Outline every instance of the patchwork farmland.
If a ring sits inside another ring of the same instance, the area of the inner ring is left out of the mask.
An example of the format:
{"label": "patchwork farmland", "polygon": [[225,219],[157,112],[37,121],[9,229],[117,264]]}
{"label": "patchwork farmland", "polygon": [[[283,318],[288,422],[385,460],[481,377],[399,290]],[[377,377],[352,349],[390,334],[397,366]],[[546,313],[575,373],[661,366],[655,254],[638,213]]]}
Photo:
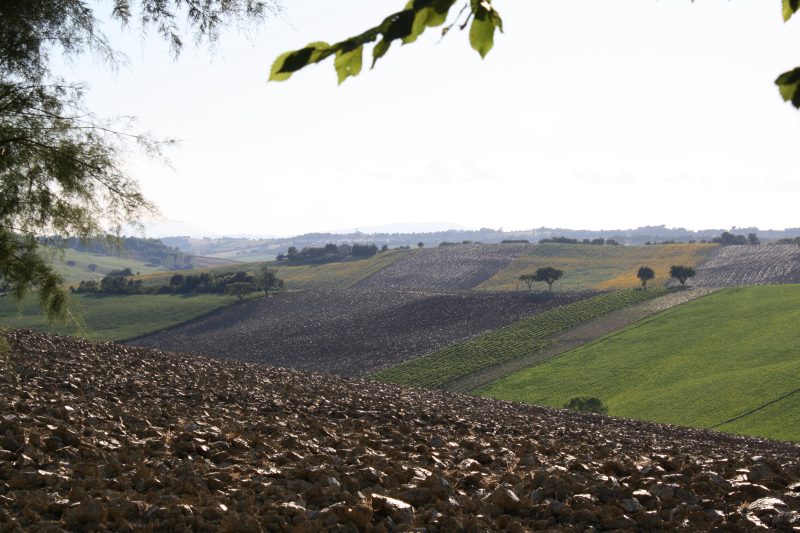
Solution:
{"label": "patchwork farmland", "polygon": [[375,372],[409,359],[420,356],[481,333],[499,328],[525,317],[588,297],[591,293],[568,293],[534,296],[525,294],[481,293],[452,293],[417,291],[387,291],[350,289],[343,291],[303,291],[231,306],[172,329],[134,340],[131,344],[176,351],[262,362],[271,365],[357,376]]}

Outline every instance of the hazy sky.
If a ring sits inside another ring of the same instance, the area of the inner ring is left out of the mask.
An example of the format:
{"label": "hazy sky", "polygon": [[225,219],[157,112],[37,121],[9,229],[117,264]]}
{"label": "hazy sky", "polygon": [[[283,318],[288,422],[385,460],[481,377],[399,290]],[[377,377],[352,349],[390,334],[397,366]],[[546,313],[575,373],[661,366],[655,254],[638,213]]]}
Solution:
{"label": "hazy sky", "polygon": [[266,83],[275,56],[319,39],[333,42],[367,28],[404,5],[406,0],[284,0],[284,14],[267,22],[254,37],[225,32],[213,55],[205,48],[188,48],[178,61],[171,61],[165,44],[154,35],[143,38],[135,26],[123,32],[112,22],[104,30],[131,59],[116,75],[95,61],[80,59],[68,69],[71,77],[89,82],[89,106],[103,115],[136,114],[140,129],[182,140],[169,154],[173,168],[132,155],[130,167],[148,197],[170,218],[212,232],[285,235],[396,223],[444,221],[471,227],[522,229],[543,226],[601,229],[663,224],[690,228],[752,226],[763,228],[799,227],[800,175],[796,155],[800,132],[800,114],[781,100],[772,81],[782,72],[800,64],[800,19],[782,23],[779,0],[668,0],[494,0],[506,26],[485,61],[469,48],[466,32],[453,31],[442,41],[436,28],[411,46],[394,46],[375,68],[338,86],[331,62],[299,72],[286,83]]}

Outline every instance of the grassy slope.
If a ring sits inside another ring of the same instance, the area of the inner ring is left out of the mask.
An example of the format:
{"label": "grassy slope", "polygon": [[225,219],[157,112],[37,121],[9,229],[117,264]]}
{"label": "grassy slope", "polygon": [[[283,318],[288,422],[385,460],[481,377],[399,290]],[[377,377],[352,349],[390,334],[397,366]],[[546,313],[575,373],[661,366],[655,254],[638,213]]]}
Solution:
{"label": "grassy slope", "polygon": [[[598,396],[607,404],[612,415],[700,427],[710,427],[760,406],[800,387],[800,317],[800,285],[785,285],[728,289],[664,312],[618,333],[549,361],[498,380],[481,391],[486,396],[560,407],[574,396]],[[794,396],[719,429],[800,441],[800,424],[789,425],[792,420],[800,421],[800,399]]]}
{"label": "grassy slope", "polygon": [[739,420],[719,426],[714,429],[756,436],[767,436],[778,439],[800,441],[800,391],[787,398],[783,399]]}
{"label": "grassy slope", "polygon": [[[676,264],[692,266],[699,264],[717,245],[701,244],[688,244],[645,246],[604,246],[561,244],[547,244],[538,245],[533,253],[517,258],[505,268],[483,283],[478,289],[491,290],[514,290],[518,285],[518,277],[524,273],[533,272],[540,267],[551,266],[561,269],[565,272],[563,278],[554,284],[554,289],[561,290],[602,289],[615,289],[639,286],[640,282],[636,276],[639,267],[645,265],[654,269],[657,277],[649,283],[653,286],[662,285],[668,280],[669,267]],[[538,284],[545,288],[545,284]]]}
{"label": "grassy slope", "polygon": [[527,355],[548,345],[550,336],[577,324],[641,301],[665,294],[666,289],[655,289],[647,291],[635,290],[617,291],[559,307],[525,318],[510,325],[388,369],[373,376],[376,380],[433,388],[439,387],[453,380],[498,363]]}
{"label": "grassy slope", "polygon": [[90,295],[71,295],[70,300],[70,307],[74,317],[80,325],[72,321],[62,324],[49,325],[40,312],[37,300],[33,294],[17,305],[10,296],[0,297],[0,326],[83,336],[94,339],[105,340],[121,340],[159,330],[189,320],[223,306],[234,303],[233,298],[216,295],[202,295],[190,296],[168,295],[99,296]]}
{"label": "grassy slope", "polygon": [[[77,284],[83,280],[101,279],[107,273],[112,270],[122,269],[128,267],[134,272],[145,274],[165,271],[163,269],[147,266],[145,262],[130,258],[96,255],[86,252],[81,252],[71,249],[50,249],[47,255],[55,268],[68,284]],[[98,266],[96,272],[90,272],[86,266],[93,263]],[[77,262],[73,268],[65,263],[70,260]]]}

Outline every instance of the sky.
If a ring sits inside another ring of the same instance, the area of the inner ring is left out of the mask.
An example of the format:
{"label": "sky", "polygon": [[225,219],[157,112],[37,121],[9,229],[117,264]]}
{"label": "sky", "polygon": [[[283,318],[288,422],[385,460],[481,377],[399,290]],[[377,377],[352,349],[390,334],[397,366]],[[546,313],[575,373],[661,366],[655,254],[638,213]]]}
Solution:
{"label": "sky", "polygon": [[[453,31],[442,39],[438,29],[429,30],[414,45],[394,46],[375,66],[339,86],[331,60],[299,72],[286,82],[267,82],[271,62],[281,53],[320,40],[331,42],[359,33],[405,5],[405,0],[284,0],[282,14],[247,32],[225,31],[214,49],[189,46],[176,61],[153,31],[144,36],[135,24],[125,29],[110,21],[103,31],[129,59],[116,73],[92,57],[79,57],[63,67],[66,77],[87,82],[87,105],[102,116],[135,115],[137,129],[181,141],[168,151],[169,166],[134,152],[127,155],[127,168],[165,217],[150,233],[288,235],[399,224],[441,223],[466,228],[528,229],[542,226],[581,229],[622,229],[654,224],[693,229],[744,227],[774,228],[799,227],[800,173],[795,155],[800,137],[800,113],[782,101],[773,82],[780,73],[800,65],[800,17],[783,24],[779,0],[671,0],[494,0],[506,29],[484,60],[469,47],[467,32]],[[101,13],[110,3],[98,2]]]}

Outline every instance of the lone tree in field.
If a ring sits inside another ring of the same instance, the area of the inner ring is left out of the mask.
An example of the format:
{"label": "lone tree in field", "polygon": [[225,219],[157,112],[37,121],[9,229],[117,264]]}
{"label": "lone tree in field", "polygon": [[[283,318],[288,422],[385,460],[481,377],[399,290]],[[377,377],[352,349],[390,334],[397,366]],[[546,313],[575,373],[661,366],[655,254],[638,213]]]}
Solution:
{"label": "lone tree in field", "polygon": [[590,412],[602,414],[606,414],[608,412],[608,408],[604,405],[600,399],[596,397],[575,397],[563,406],[566,409],[585,412]]}
{"label": "lone tree in field", "polygon": [[275,272],[270,270],[265,264],[255,273],[254,280],[256,285],[259,289],[264,291],[266,297],[269,297],[270,291],[276,291],[283,287],[284,283],[283,279],[278,278]]}
{"label": "lone tree in field", "polygon": [[248,294],[256,291],[256,288],[254,284],[250,282],[234,282],[232,283],[228,283],[225,288],[225,293],[229,295],[234,296],[238,298],[239,302],[242,302]]}
{"label": "lone tree in field", "polygon": [[520,275],[519,280],[524,282],[527,284],[529,292],[531,292],[533,283],[537,281],[536,274],[527,273],[527,274]]}
{"label": "lone tree in field", "polygon": [[681,284],[682,287],[684,287],[687,280],[692,277],[696,274],[695,268],[679,265],[673,265],[670,269],[670,276],[677,279]]}
{"label": "lone tree in field", "polygon": [[544,267],[536,270],[535,276],[535,281],[542,281],[547,283],[550,291],[552,291],[552,284],[563,276],[563,271],[552,267]]}
{"label": "lone tree in field", "polygon": [[637,273],[637,277],[641,280],[643,289],[646,289],[647,282],[655,278],[655,273],[653,269],[646,266],[641,266]]}

